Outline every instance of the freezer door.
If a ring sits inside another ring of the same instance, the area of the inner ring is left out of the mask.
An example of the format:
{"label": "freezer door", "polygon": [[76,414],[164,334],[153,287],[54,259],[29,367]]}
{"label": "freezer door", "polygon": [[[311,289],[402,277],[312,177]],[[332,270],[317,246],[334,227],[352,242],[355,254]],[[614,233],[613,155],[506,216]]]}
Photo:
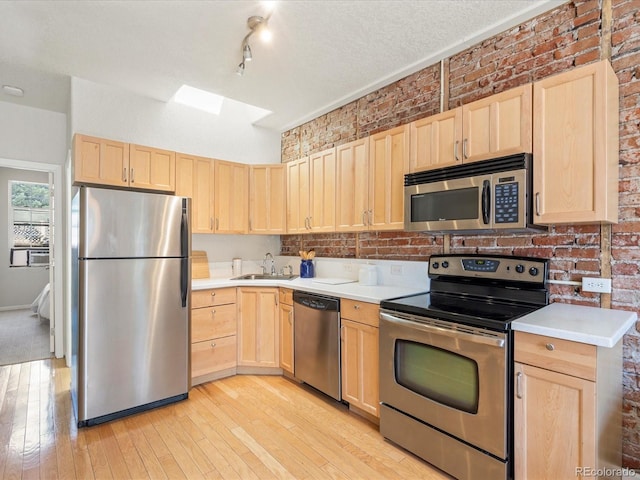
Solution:
{"label": "freezer door", "polygon": [[79,217],[77,225],[79,238],[79,258],[177,257],[190,255],[190,199],[168,195],[86,187],[81,187],[79,191]]}
{"label": "freezer door", "polygon": [[183,308],[180,284],[181,259],[110,259],[106,260],[79,260],[78,374],[77,395],[78,422],[84,421],[186,393],[189,379],[189,344],[190,302]]}

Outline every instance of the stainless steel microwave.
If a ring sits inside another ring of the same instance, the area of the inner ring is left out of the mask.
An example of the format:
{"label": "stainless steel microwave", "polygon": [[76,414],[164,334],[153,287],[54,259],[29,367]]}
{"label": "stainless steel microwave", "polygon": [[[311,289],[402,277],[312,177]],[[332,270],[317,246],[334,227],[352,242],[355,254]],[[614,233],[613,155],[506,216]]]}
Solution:
{"label": "stainless steel microwave", "polygon": [[516,155],[405,175],[405,209],[404,226],[407,231],[447,232],[514,231],[544,230],[545,227],[533,225],[532,182],[532,154],[523,154]]}

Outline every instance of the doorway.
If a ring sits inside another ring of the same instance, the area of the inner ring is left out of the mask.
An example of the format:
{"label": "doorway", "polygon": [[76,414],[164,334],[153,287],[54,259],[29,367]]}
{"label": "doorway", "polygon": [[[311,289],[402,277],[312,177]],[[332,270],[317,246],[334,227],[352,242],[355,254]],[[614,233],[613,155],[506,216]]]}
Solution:
{"label": "doorway", "polygon": [[[28,307],[32,308],[31,304],[37,300],[43,300],[37,304],[41,313],[40,317],[38,310],[34,311],[36,323],[32,330],[24,330],[28,317],[23,317],[25,323],[21,324],[19,318],[12,318],[14,328],[23,329],[26,335],[34,335],[38,329],[43,330],[49,334],[49,349],[52,355],[58,358],[64,356],[64,344],[65,324],[63,320],[64,304],[64,279],[63,272],[66,267],[62,260],[65,246],[64,240],[63,215],[62,208],[55,208],[64,204],[62,197],[62,175],[63,167],[59,165],[0,158],[0,169],[11,169],[17,171],[24,171],[26,176],[30,171],[37,178],[38,173],[48,179],[51,196],[51,209],[49,249],[49,267],[36,267],[42,273],[46,272],[43,279],[49,287],[44,300],[41,296],[45,294],[44,288],[37,287],[39,291],[30,301]],[[8,248],[7,251],[0,259],[8,266],[10,259],[10,252]],[[9,238],[8,213],[7,220],[1,227],[5,229],[4,238]],[[25,299],[21,298],[16,300],[18,306],[25,306]],[[30,344],[29,348],[36,350],[43,345],[36,346],[35,341]],[[38,256],[35,251],[30,261],[35,262]],[[18,268],[26,272],[32,267],[24,266]],[[29,312],[17,312],[29,316]],[[44,314],[48,314],[48,318],[43,319]],[[1,312],[9,311],[4,308]]]}

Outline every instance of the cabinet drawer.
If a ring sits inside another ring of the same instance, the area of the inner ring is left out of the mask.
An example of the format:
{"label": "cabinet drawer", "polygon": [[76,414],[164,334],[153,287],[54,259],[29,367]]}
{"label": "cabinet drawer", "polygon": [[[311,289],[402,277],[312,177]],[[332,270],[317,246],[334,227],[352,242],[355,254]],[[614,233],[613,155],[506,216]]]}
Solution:
{"label": "cabinet drawer", "polygon": [[596,346],[582,343],[522,332],[516,331],[515,336],[514,355],[515,361],[593,381],[596,380],[596,358],[597,351]]}
{"label": "cabinet drawer", "polygon": [[192,303],[192,308],[198,308],[210,306],[228,304],[236,302],[236,290],[233,286],[229,288],[198,290],[192,291],[191,299]]}
{"label": "cabinet drawer", "polygon": [[293,290],[288,288],[282,288],[282,286],[279,290],[279,300],[280,304],[293,305]]}
{"label": "cabinet drawer", "polygon": [[375,327],[379,327],[379,305],[366,302],[363,302],[346,299],[341,299],[341,317],[347,319],[369,325]]}
{"label": "cabinet drawer", "polygon": [[191,327],[191,342],[197,342],[220,337],[224,337],[236,334],[237,327],[236,316],[236,304],[228,304],[218,306],[201,308],[192,310]]}
{"label": "cabinet drawer", "polygon": [[194,343],[191,346],[191,376],[196,377],[236,366],[237,348],[236,335],[217,339]]}

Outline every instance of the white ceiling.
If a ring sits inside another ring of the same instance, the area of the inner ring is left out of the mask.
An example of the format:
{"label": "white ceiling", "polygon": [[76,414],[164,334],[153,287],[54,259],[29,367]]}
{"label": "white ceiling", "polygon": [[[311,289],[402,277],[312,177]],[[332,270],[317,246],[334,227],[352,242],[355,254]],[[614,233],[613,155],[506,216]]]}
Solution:
{"label": "white ceiling", "polygon": [[559,0],[282,0],[277,2],[269,23],[274,38],[268,46],[252,36],[250,41],[254,60],[248,63],[243,77],[234,73],[241,59],[240,43],[248,30],[246,24],[248,16],[266,14],[265,6],[257,0],[163,1],[130,0],[126,1],[5,1],[0,1],[0,84],[18,85],[25,90],[25,97],[16,99],[0,92],[0,101],[10,101],[61,112],[68,110],[69,77],[73,76],[125,89],[144,96],[167,101],[183,83],[272,111],[259,125],[281,131],[287,130],[489,37],[565,2]]}

